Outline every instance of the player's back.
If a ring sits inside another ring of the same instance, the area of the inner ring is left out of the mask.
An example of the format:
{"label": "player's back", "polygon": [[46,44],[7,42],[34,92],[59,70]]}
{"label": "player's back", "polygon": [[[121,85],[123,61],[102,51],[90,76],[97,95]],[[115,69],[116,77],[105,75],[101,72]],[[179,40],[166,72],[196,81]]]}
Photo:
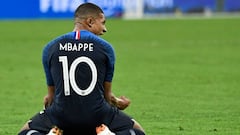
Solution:
{"label": "player's back", "polygon": [[65,35],[61,36],[55,40],[49,43],[45,48],[43,54],[43,63],[45,63],[44,68],[48,68],[50,73],[48,81],[48,85],[52,83],[55,86],[56,90],[53,104],[46,111],[53,115],[54,122],[60,126],[64,127],[72,125],[94,125],[103,123],[103,118],[110,114],[114,111],[112,107],[105,101],[103,94],[103,85],[104,81],[111,81],[113,75],[114,65],[114,53],[112,47],[105,41],[91,33],[87,31],[83,31],[79,32],[71,32]]}

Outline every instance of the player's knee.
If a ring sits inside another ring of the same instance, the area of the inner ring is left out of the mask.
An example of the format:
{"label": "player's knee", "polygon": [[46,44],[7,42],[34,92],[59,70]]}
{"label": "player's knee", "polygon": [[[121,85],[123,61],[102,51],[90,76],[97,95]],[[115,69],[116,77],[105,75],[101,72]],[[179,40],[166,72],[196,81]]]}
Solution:
{"label": "player's knee", "polygon": [[18,133],[18,135],[45,135],[35,130],[27,129],[28,130],[23,130]]}

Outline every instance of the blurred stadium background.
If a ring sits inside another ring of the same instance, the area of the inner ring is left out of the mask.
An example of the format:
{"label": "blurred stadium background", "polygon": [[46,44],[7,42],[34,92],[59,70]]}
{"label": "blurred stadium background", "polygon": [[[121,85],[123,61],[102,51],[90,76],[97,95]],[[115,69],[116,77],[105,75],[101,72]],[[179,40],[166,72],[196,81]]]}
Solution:
{"label": "blurred stadium background", "polygon": [[209,17],[214,13],[236,13],[240,11],[240,0],[27,0],[23,1],[15,0],[2,0],[0,7],[0,19],[32,19],[45,18],[71,18],[76,6],[84,2],[90,2],[95,3],[102,7],[107,17],[113,17],[134,18],[155,17],[160,15],[165,16],[175,16],[186,15],[194,13],[204,15]]}

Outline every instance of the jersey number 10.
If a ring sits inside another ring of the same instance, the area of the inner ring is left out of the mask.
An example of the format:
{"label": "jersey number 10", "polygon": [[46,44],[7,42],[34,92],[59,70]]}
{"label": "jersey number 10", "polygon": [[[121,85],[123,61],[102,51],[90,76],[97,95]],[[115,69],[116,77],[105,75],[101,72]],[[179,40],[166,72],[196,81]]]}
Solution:
{"label": "jersey number 10", "polygon": [[[95,65],[93,61],[87,57],[81,56],[83,57],[78,57],[78,58],[74,60],[70,66],[70,68],[69,70],[68,64],[68,60],[67,56],[59,56],[59,62],[63,63],[62,64],[63,70],[64,90],[64,92],[66,96],[70,95],[70,84],[72,88],[78,95],[85,96],[91,93],[93,90],[96,84],[97,80],[97,70]],[[84,90],[80,89],[77,84],[75,78],[75,74],[76,68],[80,62],[81,63],[84,62],[89,65],[90,68],[92,73],[92,80],[89,86],[89,87]]]}

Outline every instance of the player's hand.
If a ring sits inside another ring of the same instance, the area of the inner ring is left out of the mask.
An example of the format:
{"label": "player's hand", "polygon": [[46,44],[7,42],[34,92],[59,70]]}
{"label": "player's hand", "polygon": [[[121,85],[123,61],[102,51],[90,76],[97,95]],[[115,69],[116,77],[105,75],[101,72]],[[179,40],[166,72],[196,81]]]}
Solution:
{"label": "player's hand", "polygon": [[130,104],[130,99],[129,99],[124,96],[122,96],[118,98],[117,97],[117,101],[116,105],[118,109],[123,110],[129,106]]}
{"label": "player's hand", "polygon": [[47,95],[44,97],[44,107],[46,108],[51,105],[51,104],[53,100],[53,96]]}

